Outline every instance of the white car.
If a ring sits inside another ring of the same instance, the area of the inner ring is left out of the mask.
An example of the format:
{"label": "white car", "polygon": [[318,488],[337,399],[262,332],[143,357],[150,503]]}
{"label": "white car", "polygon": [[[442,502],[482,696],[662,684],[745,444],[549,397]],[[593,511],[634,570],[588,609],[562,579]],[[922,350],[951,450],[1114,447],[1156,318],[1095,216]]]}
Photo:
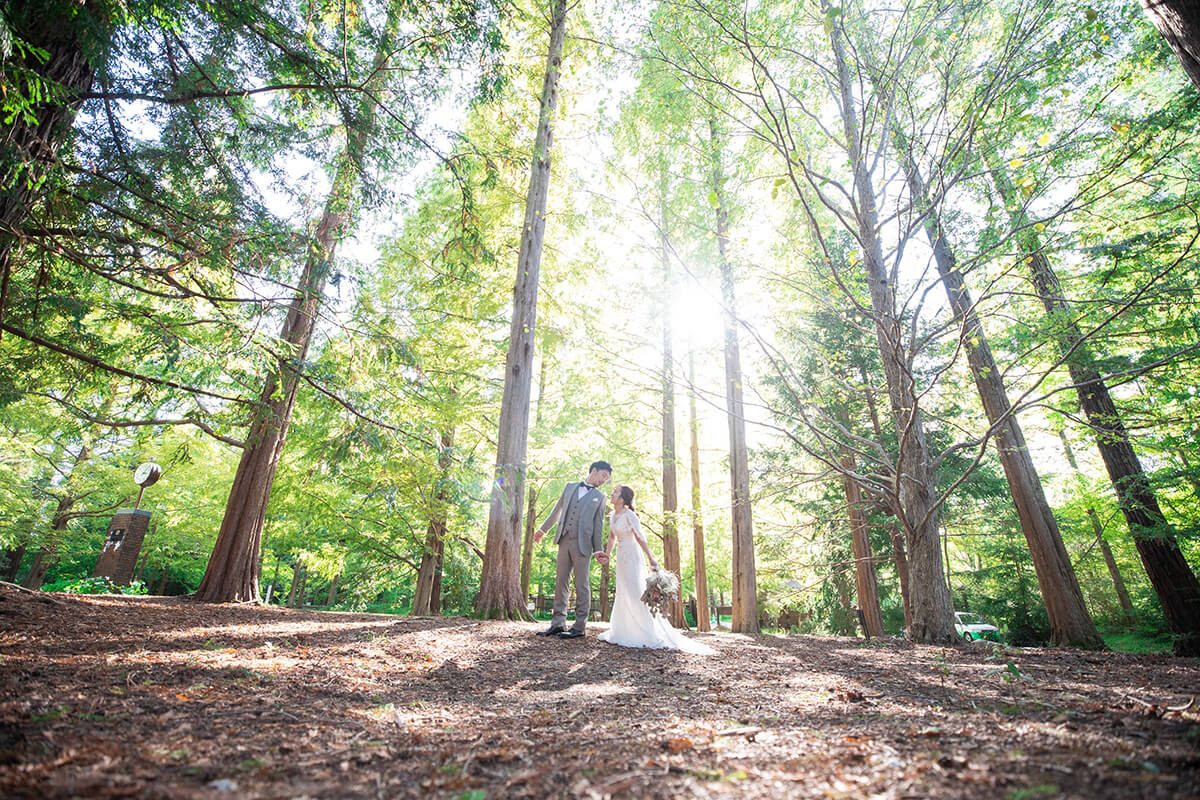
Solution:
{"label": "white car", "polygon": [[986,622],[977,615],[969,612],[955,612],[955,629],[957,634],[967,641],[983,639],[994,641],[1000,641],[998,628]]}

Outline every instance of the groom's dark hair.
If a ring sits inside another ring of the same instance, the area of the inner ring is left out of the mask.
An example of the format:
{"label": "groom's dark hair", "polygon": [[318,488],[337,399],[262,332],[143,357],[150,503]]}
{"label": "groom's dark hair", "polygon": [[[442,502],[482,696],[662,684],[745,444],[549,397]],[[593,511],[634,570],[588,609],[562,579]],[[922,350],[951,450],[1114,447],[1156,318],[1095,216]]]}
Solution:
{"label": "groom's dark hair", "polygon": [[589,467],[589,472],[597,470],[603,470],[612,473],[612,467],[607,461],[599,460],[592,463]]}

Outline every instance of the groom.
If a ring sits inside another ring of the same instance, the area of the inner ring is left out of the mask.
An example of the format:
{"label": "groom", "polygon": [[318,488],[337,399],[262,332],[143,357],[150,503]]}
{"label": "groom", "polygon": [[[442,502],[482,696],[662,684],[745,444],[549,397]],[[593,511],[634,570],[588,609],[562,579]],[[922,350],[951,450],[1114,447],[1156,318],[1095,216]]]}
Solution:
{"label": "groom", "polygon": [[[611,477],[612,467],[605,461],[596,461],[590,465],[588,475],[584,481],[568,483],[550,515],[534,534],[534,543],[539,542],[562,516],[554,542],[558,545],[555,596],[551,627],[536,634],[570,639],[583,637],[590,608],[590,565],[593,552],[601,560],[605,560],[602,529],[607,506],[603,493],[598,489]],[[569,579],[573,575],[577,598],[575,622],[569,631],[565,627]]]}

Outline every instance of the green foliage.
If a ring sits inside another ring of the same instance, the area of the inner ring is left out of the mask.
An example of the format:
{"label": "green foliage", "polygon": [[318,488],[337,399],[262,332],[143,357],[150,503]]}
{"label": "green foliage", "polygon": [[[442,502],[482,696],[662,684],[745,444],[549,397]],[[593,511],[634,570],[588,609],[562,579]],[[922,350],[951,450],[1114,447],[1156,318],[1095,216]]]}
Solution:
{"label": "green foliage", "polygon": [[51,592],[62,592],[70,594],[109,594],[144,595],[148,593],[145,583],[139,580],[132,581],[127,585],[115,585],[110,577],[90,577],[55,581],[42,586],[42,591]]}

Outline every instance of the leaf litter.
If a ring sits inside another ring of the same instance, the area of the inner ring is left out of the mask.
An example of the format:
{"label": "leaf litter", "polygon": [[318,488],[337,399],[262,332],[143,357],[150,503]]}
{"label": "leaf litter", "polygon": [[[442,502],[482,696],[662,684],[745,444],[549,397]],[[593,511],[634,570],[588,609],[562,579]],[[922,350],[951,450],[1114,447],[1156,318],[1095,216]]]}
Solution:
{"label": "leaf litter", "polygon": [[180,598],[30,596],[0,587],[0,796],[15,798],[72,797],[223,798],[441,797],[468,800],[517,797],[762,798],[1189,798],[1200,796],[1200,688],[1200,661],[1169,656],[995,647],[981,643],[951,647],[918,646],[904,640],[693,633],[719,652],[715,657],[629,649],[599,643],[594,624],[585,640],[536,638],[534,624],[289,610],[248,605],[207,605]]}

